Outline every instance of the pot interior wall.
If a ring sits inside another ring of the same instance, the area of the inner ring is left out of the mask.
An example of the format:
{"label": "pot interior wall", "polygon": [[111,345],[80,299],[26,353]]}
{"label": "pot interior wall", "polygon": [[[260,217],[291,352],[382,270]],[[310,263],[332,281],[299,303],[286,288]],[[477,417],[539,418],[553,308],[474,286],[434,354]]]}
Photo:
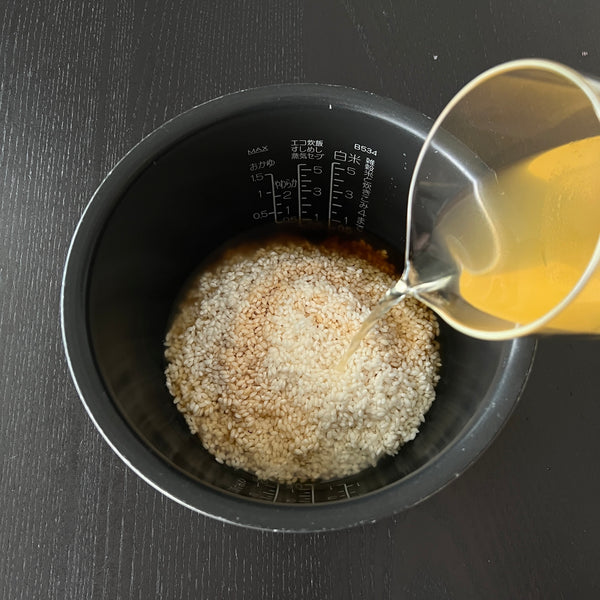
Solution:
{"label": "pot interior wall", "polygon": [[[382,459],[378,465],[344,480],[287,486],[259,481],[245,473],[217,463],[203,448],[199,439],[191,435],[165,387],[163,343],[174,301],[186,279],[212,250],[236,235],[257,228],[273,200],[261,195],[252,175],[276,173],[269,184],[294,180],[301,159],[291,159],[293,140],[322,140],[327,151],[340,150],[348,156],[357,144],[376,150],[374,184],[370,195],[365,231],[395,250],[401,265],[405,242],[406,202],[413,166],[426,132],[410,131],[411,123],[392,122],[373,115],[337,107],[280,105],[275,102],[236,116],[228,116],[198,131],[160,155],[149,157],[148,165],[126,191],[110,217],[96,247],[88,287],[88,326],[96,361],[110,397],[136,434],[172,467],[209,486],[256,501],[284,503],[331,502],[365,494],[406,478],[456,442],[487,401],[512,343],[489,343],[470,339],[443,326],[440,339],[443,363],[437,398],[416,440],[402,448],[396,456]],[[253,152],[266,146],[272,164],[260,166],[262,152]],[[358,204],[350,212],[349,226],[355,226]]]}

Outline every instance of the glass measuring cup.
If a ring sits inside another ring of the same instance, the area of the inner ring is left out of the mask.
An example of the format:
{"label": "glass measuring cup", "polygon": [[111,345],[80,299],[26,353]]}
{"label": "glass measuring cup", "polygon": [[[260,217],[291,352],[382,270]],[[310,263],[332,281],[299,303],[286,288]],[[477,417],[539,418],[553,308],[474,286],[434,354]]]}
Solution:
{"label": "glass measuring cup", "polygon": [[456,329],[482,339],[505,339],[535,332],[561,333],[600,333],[600,83],[550,60],[516,60],[496,67],[480,75],[458,93],[437,119],[418,157],[410,189],[405,269],[396,291],[410,293],[424,302]]}

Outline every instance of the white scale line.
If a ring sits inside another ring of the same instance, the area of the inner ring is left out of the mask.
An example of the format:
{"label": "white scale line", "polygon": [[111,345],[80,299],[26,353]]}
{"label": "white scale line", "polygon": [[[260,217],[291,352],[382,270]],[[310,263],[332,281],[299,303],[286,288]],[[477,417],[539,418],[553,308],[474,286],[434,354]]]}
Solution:
{"label": "white scale line", "polygon": [[340,164],[336,162],[332,162],[331,165],[330,186],[329,195],[329,201],[328,222],[328,226],[332,225],[331,224],[332,218],[332,212],[333,190],[334,182],[335,166]]}
{"label": "white scale line", "polygon": [[272,199],[273,204],[274,222],[278,223],[277,209],[276,204],[275,190],[274,177],[272,174],[266,174],[267,177],[270,177],[271,181],[271,185]]}
{"label": "white scale line", "polygon": [[301,168],[306,165],[300,162],[297,166],[297,175],[298,197],[298,219],[301,224],[302,221],[302,207],[301,182],[302,184],[301,175]]}

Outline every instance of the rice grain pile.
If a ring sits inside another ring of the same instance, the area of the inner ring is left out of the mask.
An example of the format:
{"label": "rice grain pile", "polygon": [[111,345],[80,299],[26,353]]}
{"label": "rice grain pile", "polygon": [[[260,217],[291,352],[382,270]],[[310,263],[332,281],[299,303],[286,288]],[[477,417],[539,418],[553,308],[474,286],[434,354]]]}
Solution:
{"label": "rice grain pile", "polygon": [[356,330],[398,276],[383,251],[377,251],[365,242],[331,239],[317,245],[302,239],[287,239],[229,249],[217,263],[200,274],[187,291],[166,338],[167,386],[193,434],[198,434],[205,448],[221,462],[282,483],[344,477],[376,463],[383,454],[394,455],[400,446],[415,437],[434,398],[440,360],[437,342],[438,324],[431,310],[408,298],[378,322],[351,358],[344,373],[334,369]]}

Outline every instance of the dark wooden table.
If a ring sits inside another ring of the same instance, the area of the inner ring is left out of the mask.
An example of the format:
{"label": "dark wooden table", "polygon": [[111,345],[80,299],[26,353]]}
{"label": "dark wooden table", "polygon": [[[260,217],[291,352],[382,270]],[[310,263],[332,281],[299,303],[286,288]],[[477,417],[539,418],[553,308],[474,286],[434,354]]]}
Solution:
{"label": "dark wooden table", "polygon": [[202,517],[164,497],[133,474],[111,451],[86,415],[68,373],[60,335],[59,294],[62,269],[70,239],[83,208],[104,175],[129,148],[165,120],[198,103],[230,91],[279,82],[323,82],[344,84],[385,95],[435,117],[461,85],[489,66],[518,57],[543,56],[600,76],[600,6],[596,0],[504,0],[445,2],[438,0],[241,1],[77,0],[4,0],[0,5],[0,502],[0,597],[4,599],[163,598],[366,598],[598,598],[600,593],[599,509],[600,485],[600,341],[568,339],[542,339],[531,380],[509,424],[482,458],[452,485],[412,510],[372,525],[331,533],[294,535],[246,530]]}

